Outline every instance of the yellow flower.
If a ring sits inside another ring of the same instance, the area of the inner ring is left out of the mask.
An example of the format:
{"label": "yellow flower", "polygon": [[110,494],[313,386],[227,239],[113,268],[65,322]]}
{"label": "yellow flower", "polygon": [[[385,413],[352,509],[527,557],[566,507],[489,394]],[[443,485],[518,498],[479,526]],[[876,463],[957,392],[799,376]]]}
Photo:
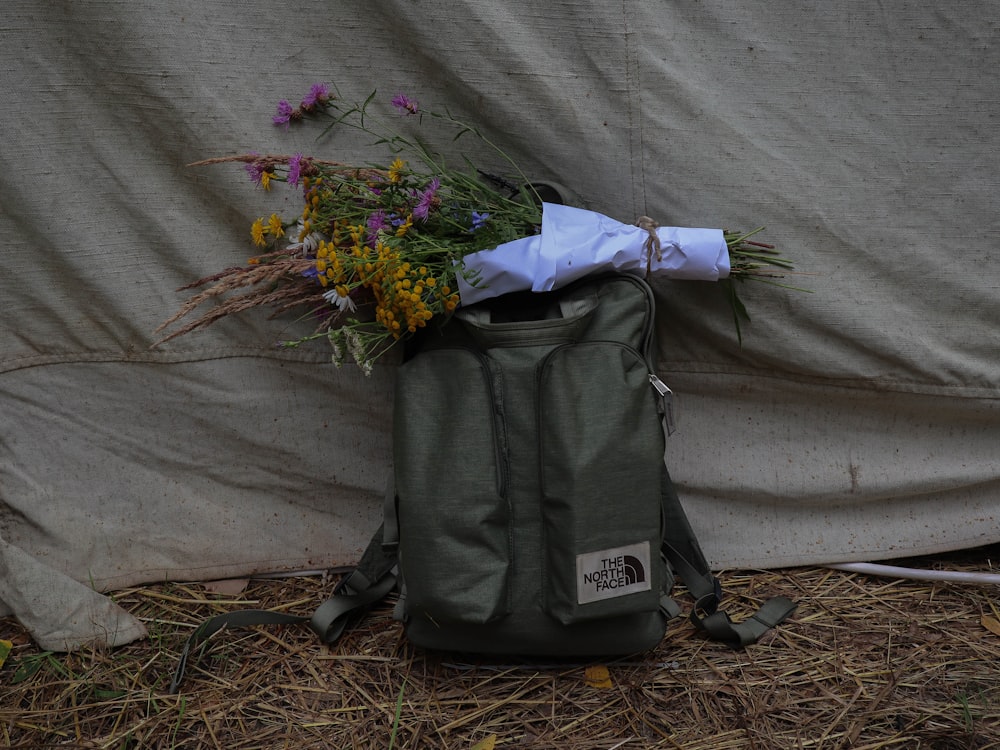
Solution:
{"label": "yellow flower", "polygon": [[390,166],[388,173],[389,179],[391,183],[399,183],[402,178],[401,172],[406,167],[406,162],[400,158],[396,158]]}
{"label": "yellow flower", "polygon": [[269,190],[270,188],[271,173],[265,169],[261,174],[260,184],[265,190]]}
{"label": "yellow flower", "polygon": [[409,214],[404,222],[397,228],[396,233],[396,237],[403,237],[407,232],[412,225],[413,221],[412,214]]}
{"label": "yellow flower", "polygon": [[282,222],[280,218],[276,213],[272,213],[268,223],[268,232],[275,237],[281,237],[285,235]]}
{"label": "yellow flower", "polygon": [[266,245],[265,233],[263,221],[263,216],[254,222],[251,228],[251,236],[255,245],[262,247]]}

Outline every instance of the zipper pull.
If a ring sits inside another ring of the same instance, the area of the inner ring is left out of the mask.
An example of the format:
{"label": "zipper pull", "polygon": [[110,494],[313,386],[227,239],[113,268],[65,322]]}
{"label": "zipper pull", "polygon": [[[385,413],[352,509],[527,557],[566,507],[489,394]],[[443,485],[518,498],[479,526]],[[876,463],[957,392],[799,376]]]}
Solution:
{"label": "zipper pull", "polygon": [[663,405],[664,417],[664,427],[668,436],[672,435],[676,430],[673,405],[673,393],[669,387],[654,373],[649,373],[649,381],[659,395]]}

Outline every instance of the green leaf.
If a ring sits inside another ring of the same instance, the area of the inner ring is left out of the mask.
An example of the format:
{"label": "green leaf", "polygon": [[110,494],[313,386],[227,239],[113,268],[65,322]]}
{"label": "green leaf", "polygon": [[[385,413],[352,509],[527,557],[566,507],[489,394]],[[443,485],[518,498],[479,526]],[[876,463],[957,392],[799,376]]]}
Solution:
{"label": "green leaf", "polygon": [[365,100],[360,107],[359,113],[360,115],[360,124],[361,128],[365,128],[365,116],[367,108],[376,96],[377,90],[373,90]]}
{"label": "green leaf", "polygon": [[41,661],[37,659],[20,661],[11,681],[11,684],[18,684],[32,678],[39,670],[41,666]]}
{"label": "green leaf", "polygon": [[397,736],[402,710],[405,687],[406,687],[406,680],[404,677],[397,699],[394,718],[390,736],[389,750],[393,750]]}
{"label": "green leaf", "polygon": [[739,297],[732,279],[721,280],[730,303],[739,344],[742,345],[741,319],[750,322],[751,319],[745,306]]}

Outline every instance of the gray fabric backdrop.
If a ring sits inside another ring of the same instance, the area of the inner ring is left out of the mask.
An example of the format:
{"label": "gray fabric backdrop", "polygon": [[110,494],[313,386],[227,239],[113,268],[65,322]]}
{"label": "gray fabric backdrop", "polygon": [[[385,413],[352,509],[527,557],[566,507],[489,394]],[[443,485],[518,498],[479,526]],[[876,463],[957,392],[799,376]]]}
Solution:
{"label": "gray fabric backdrop", "polygon": [[588,207],[627,222],[644,213],[668,225],[747,228],[767,223],[767,236],[797,259],[810,295],[758,286],[742,290],[753,318],[739,347],[721,290],[712,283],[658,283],[660,374],[677,392],[680,430],[667,447],[671,469],[706,552],[716,566],[778,566],[893,557],[999,541],[1000,271],[991,264],[997,243],[999,11],[992,2],[668,2],[291,2],[42,2],[7,0],[0,22],[0,89],[6,106],[0,125],[0,612],[16,613],[46,648],[71,648],[92,638],[118,644],[142,635],[143,626],[97,592],[148,581],[205,579],[351,564],[377,523],[384,479],[390,467],[391,365],[367,379],[351,368],[334,369],[324,348],[278,352],[273,343],[306,330],[293,320],[250,315],[150,351],[153,329],[182,299],[175,287],[248,257],[248,224],[258,215],[295,209],[292,192],[258,190],[237,167],[187,168],[194,160],[253,150],[356,159],[379,154],[357,138],[317,142],[315,129],[284,131],[269,123],[277,99],[301,97],[313,81],[335,82],[346,97],[404,92],[475,121],[533,176],[570,185]]}

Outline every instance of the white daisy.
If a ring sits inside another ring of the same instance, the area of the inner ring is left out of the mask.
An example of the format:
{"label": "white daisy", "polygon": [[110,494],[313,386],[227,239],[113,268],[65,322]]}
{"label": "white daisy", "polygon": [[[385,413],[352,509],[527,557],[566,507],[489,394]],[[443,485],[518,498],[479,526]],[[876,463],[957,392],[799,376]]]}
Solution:
{"label": "white daisy", "polygon": [[288,236],[300,238],[286,246],[286,251],[299,252],[305,257],[314,255],[321,241],[325,239],[321,233],[317,232],[305,233],[305,227],[304,223],[300,218],[295,231]]}
{"label": "white daisy", "polygon": [[354,300],[349,297],[342,296],[334,289],[330,289],[321,296],[333,305],[337,306],[341,312],[353,312],[357,309]]}

